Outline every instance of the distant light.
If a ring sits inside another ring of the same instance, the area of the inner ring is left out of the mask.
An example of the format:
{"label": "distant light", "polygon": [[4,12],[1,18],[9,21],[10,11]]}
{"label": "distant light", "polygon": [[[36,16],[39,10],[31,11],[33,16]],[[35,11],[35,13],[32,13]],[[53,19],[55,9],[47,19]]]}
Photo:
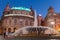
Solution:
{"label": "distant light", "polygon": [[60,31],[60,28],[58,28],[58,31]]}
{"label": "distant light", "polygon": [[21,7],[13,7],[10,9],[21,10],[31,11],[29,8]]}
{"label": "distant light", "polygon": [[42,16],[40,13],[39,16]]}

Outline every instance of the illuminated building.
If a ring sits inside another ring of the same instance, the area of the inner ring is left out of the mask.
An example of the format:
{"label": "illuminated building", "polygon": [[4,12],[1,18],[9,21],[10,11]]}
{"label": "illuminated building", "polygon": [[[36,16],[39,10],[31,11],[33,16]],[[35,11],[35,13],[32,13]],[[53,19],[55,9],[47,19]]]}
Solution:
{"label": "illuminated building", "polygon": [[56,13],[53,8],[54,7],[50,7],[48,10],[48,13],[46,17],[45,18],[45,25],[53,28],[57,30],[58,31],[60,31],[60,13]]}
{"label": "illuminated building", "polygon": [[[22,7],[12,7],[11,9],[8,3],[6,7],[4,10],[2,18],[2,26],[4,31],[10,33],[16,32],[14,31],[20,28],[28,26],[32,26],[33,28],[34,22],[34,9],[33,11],[32,7],[28,8]],[[38,14],[38,19],[39,20],[42,20],[42,17],[43,16],[39,16]],[[42,24],[40,23],[39,23],[38,26]],[[41,19],[39,19],[40,17],[41,17]],[[41,21],[39,21],[37,21],[39,22]]]}
{"label": "illuminated building", "polygon": [[[11,9],[8,3],[6,7],[4,10],[1,20],[1,25],[0,23],[1,27],[1,31],[2,29],[1,33],[7,32],[10,33],[16,32],[14,31],[20,28],[22,28],[28,26],[32,26],[33,28],[34,23],[34,19],[35,15],[34,17],[35,14],[33,9],[31,8],[33,7],[28,8],[22,7],[12,7]],[[57,30],[58,31],[60,31],[60,14],[59,14],[53,11],[55,10],[51,7],[48,9],[48,13],[45,18],[44,20],[43,17],[39,14],[37,17],[37,25],[40,26],[44,26],[53,28]]]}

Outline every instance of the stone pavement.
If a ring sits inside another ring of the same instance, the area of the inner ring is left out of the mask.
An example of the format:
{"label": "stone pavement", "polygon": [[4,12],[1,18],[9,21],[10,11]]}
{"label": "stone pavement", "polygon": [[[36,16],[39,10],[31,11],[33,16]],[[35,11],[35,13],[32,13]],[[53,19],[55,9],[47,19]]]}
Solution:
{"label": "stone pavement", "polygon": [[26,38],[20,37],[22,38],[18,37],[19,38],[8,38],[4,40],[60,40],[60,39],[48,39],[36,38]]}
{"label": "stone pavement", "polygon": [[60,40],[60,38],[58,39],[48,39],[50,38],[46,39],[47,38],[44,39],[43,37],[43,39],[39,37],[40,38],[36,37],[21,37],[9,38],[4,38],[1,34],[0,36],[0,40]]}
{"label": "stone pavement", "polygon": [[0,40],[5,40],[3,36],[1,34],[0,36]]}

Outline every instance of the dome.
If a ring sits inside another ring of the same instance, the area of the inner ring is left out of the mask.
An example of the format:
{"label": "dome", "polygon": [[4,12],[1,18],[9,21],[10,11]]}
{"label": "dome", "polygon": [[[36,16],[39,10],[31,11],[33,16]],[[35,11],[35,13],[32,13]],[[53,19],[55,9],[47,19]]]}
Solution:
{"label": "dome", "polygon": [[11,9],[17,10],[21,10],[30,11],[28,12],[32,11],[28,8],[22,7],[12,7]]}

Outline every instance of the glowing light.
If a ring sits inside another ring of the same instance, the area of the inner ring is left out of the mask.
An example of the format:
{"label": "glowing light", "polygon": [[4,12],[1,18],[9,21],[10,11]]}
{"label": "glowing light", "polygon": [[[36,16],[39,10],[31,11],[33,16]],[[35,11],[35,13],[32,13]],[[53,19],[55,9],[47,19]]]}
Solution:
{"label": "glowing light", "polygon": [[57,31],[60,31],[60,28],[58,28]]}
{"label": "glowing light", "polygon": [[55,24],[55,22],[51,22],[51,24]]}
{"label": "glowing light", "polygon": [[21,10],[32,11],[28,8],[22,7],[13,7],[11,9]]}
{"label": "glowing light", "polygon": [[60,29],[57,30],[60,31]]}

